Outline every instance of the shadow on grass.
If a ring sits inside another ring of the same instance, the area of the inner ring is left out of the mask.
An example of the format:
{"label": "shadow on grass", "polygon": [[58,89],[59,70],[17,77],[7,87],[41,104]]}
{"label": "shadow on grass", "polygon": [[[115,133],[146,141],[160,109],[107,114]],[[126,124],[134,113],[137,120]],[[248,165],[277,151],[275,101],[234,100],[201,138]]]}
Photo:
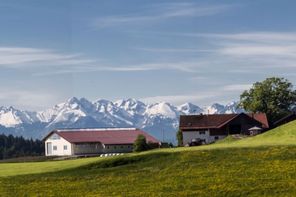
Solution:
{"label": "shadow on grass", "polygon": [[79,167],[81,169],[85,169],[89,170],[103,168],[110,168],[128,165],[132,164],[136,164],[148,162],[152,162],[156,160],[156,161],[160,159],[164,159],[170,156],[172,156],[172,153],[154,153],[152,154],[146,154],[134,155],[126,157],[111,158],[106,160],[101,160],[101,161],[89,164]]}

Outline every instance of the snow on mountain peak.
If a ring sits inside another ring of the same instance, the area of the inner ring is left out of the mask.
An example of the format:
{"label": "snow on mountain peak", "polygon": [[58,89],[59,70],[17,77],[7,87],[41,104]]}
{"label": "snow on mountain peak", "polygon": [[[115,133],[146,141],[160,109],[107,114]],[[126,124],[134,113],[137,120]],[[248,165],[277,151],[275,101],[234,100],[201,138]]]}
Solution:
{"label": "snow on mountain peak", "polygon": [[173,106],[168,103],[164,102],[160,102],[160,103],[153,104],[147,107],[147,109],[145,113],[148,115],[159,115],[173,119],[177,118],[178,114],[177,109]]}
{"label": "snow on mountain peak", "polygon": [[15,113],[11,110],[6,110],[8,111],[1,110],[0,113],[0,124],[7,127],[12,127],[16,125],[21,124],[22,122],[19,117],[17,117]]}
{"label": "snow on mountain peak", "polygon": [[0,107],[0,125],[2,125],[8,127],[13,127],[20,124],[25,123],[31,123],[35,120],[30,117],[29,112],[27,112],[19,110],[16,109],[11,106],[7,108],[5,107]]}
{"label": "snow on mountain peak", "polygon": [[143,114],[145,111],[147,106],[142,102],[138,100],[130,98],[128,99],[124,100],[119,100],[113,103],[116,105],[116,106],[124,110],[130,114],[133,115],[139,114]]}
{"label": "snow on mountain peak", "polygon": [[104,99],[100,99],[94,102],[95,107],[96,105],[96,110],[102,113],[107,113],[112,111],[114,107],[114,104],[110,101]]}
{"label": "snow on mountain peak", "polygon": [[204,110],[199,107],[191,103],[187,103],[183,104],[177,107],[178,111],[182,112],[182,113],[187,115],[192,114],[199,114],[203,112],[203,111]]}

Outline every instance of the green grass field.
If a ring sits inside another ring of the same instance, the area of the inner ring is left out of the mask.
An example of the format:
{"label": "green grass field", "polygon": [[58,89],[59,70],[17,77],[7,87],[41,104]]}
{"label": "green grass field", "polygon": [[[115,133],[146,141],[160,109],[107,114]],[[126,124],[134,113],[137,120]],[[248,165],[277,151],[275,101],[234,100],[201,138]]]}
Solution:
{"label": "green grass field", "polygon": [[229,137],[216,144],[197,147],[165,149],[155,150],[137,154],[132,154],[111,158],[90,158],[73,160],[24,163],[0,163],[0,196],[278,196],[296,196],[296,121],[288,124],[258,136],[246,138],[241,140],[236,140]]}

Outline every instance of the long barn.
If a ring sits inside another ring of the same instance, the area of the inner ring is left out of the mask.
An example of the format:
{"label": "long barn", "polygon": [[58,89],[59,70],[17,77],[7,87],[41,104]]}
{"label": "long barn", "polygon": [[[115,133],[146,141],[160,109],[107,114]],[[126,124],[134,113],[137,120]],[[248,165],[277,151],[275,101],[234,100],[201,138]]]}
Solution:
{"label": "long barn", "polygon": [[113,153],[119,153],[132,152],[133,148],[133,144],[139,134],[145,136],[147,141],[156,145],[160,145],[160,141],[143,131],[135,128],[105,128],[103,129],[63,129],[55,130],[51,132],[44,138],[45,144],[45,156],[59,156],[82,155],[90,154]]}

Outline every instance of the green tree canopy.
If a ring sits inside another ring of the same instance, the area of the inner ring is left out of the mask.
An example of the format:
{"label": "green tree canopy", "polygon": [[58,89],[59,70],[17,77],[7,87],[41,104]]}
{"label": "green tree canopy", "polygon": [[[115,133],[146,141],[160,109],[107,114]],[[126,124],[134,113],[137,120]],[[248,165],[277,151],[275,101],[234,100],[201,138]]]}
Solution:
{"label": "green tree canopy", "polygon": [[44,153],[44,144],[43,142],[39,140],[25,139],[22,137],[9,135],[7,136],[3,134],[0,134],[0,160],[3,159],[15,158],[18,157],[43,155]]}
{"label": "green tree canopy", "polygon": [[176,134],[177,139],[178,143],[179,148],[181,146],[183,146],[183,138],[182,131],[180,130],[178,130]]}
{"label": "green tree canopy", "polygon": [[255,113],[260,112],[266,113],[270,122],[272,123],[284,115],[290,112],[292,108],[296,103],[296,90],[293,89],[293,85],[288,80],[283,78],[272,77],[268,78],[261,82],[257,82],[248,90],[243,92],[240,97],[240,106],[244,108],[246,111]]}
{"label": "green tree canopy", "polygon": [[144,151],[149,149],[149,145],[147,143],[146,139],[144,135],[138,135],[137,138],[134,143],[133,147],[133,151],[135,152],[139,152]]}

